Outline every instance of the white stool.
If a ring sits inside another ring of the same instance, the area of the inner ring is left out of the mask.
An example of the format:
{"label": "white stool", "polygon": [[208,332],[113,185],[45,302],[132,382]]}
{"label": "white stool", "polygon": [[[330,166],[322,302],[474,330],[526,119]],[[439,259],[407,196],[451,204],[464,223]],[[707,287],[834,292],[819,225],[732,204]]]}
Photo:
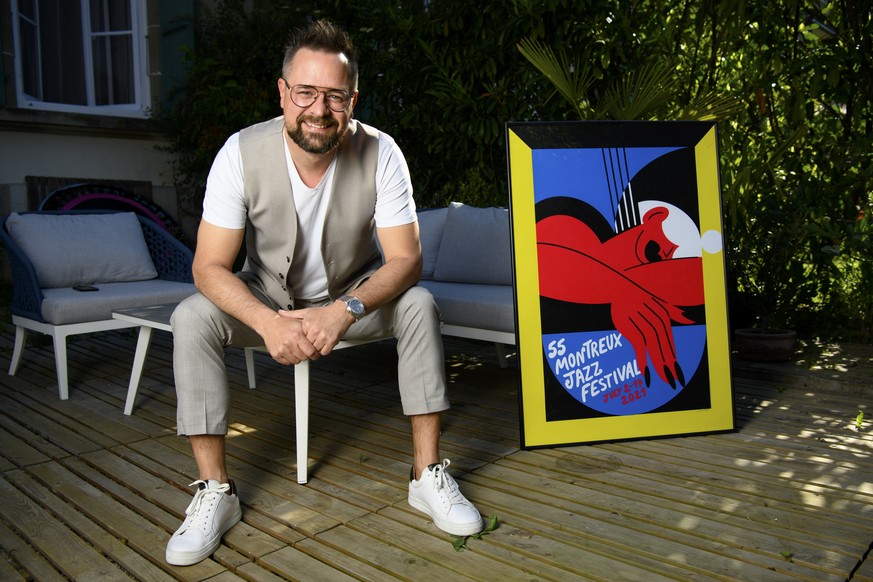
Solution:
{"label": "white stool", "polygon": [[[309,481],[309,381],[309,360],[304,360],[298,364],[294,366],[294,423],[297,428],[297,482],[302,484]],[[255,350],[266,353],[267,349],[263,347],[245,348],[246,360],[246,368],[249,378],[249,388],[255,388]],[[357,346],[380,340],[343,340],[333,347],[334,351]]]}
{"label": "white stool", "polygon": [[[310,360],[305,360],[294,366],[295,423],[296,427],[297,462],[297,483],[304,484],[308,482],[308,435]],[[267,352],[265,347],[253,347],[244,349],[249,386],[250,390],[256,388],[254,357],[254,351]],[[334,351],[355,346],[379,340],[342,340],[334,347]]]}
{"label": "white stool", "polygon": [[[124,415],[131,415],[150,344],[153,328],[171,332],[170,317],[177,304],[167,304],[140,308],[123,309],[113,312],[113,318],[128,322],[140,326],[130,380],[124,410]],[[297,473],[298,483],[304,484],[308,482],[308,438],[310,361],[306,360],[294,366],[295,415],[297,450]],[[256,388],[254,358],[254,350],[266,352],[265,347],[253,347],[244,349],[249,388]],[[379,340],[342,340],[335,346],[334,350],[342,349]]]}

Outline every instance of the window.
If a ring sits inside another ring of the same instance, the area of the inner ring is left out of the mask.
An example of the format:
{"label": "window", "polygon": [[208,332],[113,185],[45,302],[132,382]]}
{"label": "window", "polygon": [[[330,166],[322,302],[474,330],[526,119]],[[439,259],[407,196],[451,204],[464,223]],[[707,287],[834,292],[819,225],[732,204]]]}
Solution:
{"label": "window", "polygon": [[132,0],[12,0],[16,51],[16,88],[19,107],[47,110],[111,115],[144,117],[149,102],[148,83],[145,62],[145,44],[143,2]]}

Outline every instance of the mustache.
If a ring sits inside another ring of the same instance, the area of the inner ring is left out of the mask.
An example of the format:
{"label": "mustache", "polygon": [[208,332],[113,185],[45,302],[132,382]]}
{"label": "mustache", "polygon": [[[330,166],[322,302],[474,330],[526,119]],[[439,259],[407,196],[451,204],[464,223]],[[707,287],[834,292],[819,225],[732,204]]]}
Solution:
{"label": "mustache", "polygon": [[311,115],[303,115],[298,118],[298,123],[311,122],[319,125],[323,125],[328,127],[337,126],[338,122],[334,118],[330,116],[325,116],[323,117]]}

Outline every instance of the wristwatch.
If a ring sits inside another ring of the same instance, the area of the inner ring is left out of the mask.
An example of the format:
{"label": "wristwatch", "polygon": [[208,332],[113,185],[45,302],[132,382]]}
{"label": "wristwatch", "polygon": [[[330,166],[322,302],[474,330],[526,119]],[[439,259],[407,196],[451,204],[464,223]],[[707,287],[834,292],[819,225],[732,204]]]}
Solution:
{"label": "wristwatch", "polygon": [[347,312],[352,315],[355,319],[357,321],[363,318],[366,314],[366,309],[363,303],[356,297],[349,295],[344,295],[339,299],[345,303]]}

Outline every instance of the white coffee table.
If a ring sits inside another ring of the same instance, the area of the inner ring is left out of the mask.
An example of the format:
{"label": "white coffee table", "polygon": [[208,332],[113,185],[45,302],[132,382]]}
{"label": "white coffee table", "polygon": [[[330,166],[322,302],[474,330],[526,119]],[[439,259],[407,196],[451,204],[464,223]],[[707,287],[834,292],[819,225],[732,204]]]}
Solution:
{"label": "white coffee table", "polygon": [[152,306],[129,308],[115,310],[112,314],[113,318],[129,322],[139,326],[139,333],[127,396],[124,411],[124,415],[131,415],[136,395],[149,349],[152,335],[154,329],[171,332],[170,318],[178,303],[168,303]]}

